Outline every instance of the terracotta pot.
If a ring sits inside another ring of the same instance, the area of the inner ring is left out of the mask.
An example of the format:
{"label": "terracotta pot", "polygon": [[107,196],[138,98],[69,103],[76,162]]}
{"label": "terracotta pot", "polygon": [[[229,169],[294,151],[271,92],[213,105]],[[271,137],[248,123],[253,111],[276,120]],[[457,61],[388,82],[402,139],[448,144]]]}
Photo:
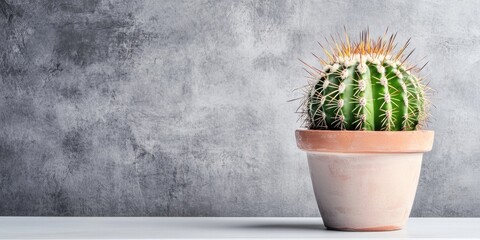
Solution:
{"label": "terracotta pot", "polygon": [[413,203],[419,178],[422,161],[423,153],[431,150],[433,143],[434,131],[399,131],[395,132],[377,131],[339,131],[317,130],[296,130],[297,146],[307,152],[309,167],[315,195],[322,218],[327,229],[357,231],[384,231],[401,229],[408,219]]}

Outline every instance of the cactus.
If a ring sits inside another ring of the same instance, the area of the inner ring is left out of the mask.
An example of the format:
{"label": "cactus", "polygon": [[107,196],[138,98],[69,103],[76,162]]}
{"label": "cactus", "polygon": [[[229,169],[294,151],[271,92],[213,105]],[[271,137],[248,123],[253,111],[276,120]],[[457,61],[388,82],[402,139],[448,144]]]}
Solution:
{"label": "cactus", "polygon": [[302,61],[307,66],[311,81],[306,89],[302,104],[303,109],[302,114],[307,128],[314,129],[343,130],[388,131],[416,130],[424,124],[427,117],[426,108],[428,104],[426,97],[426,86],[417,74],[425,65],[420,68],[410,65],[406,61],[413,51],[408,54],[404,54],[409,44],[409,39],[400,50],[395,51],[395,34],[386,40],[385,35],[373,41],[369,36],[368,30],[361,33],[359,42],[352,42],[346,33],[345,41],[334,40],[329,51],[319,43],[326,55],[325,59],[315,56],[323,66],[323,70],[311,66]]}

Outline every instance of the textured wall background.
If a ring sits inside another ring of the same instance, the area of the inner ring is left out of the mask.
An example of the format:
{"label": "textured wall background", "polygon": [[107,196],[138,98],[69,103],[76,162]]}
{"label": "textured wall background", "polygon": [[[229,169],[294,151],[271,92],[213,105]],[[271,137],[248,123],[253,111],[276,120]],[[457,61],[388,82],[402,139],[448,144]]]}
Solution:
{"label": "textured wall background", "polygon": [[305,157],[295,146],[294,131],[299,125],[294,112],[298,104],[285,102],[299,95],[290,91],[306,82],[298,57],[313,62],[310,52],[320,50],[316,43],[323,35],[342,30],[345,24],[353,35],[368,26],[374,35],[388,27],[400,33],[400,41],[412,36],[417,59],[427,55],[430,63],[425,72],[438,92],[434,98],[433,122],[430,126],[437,132],[434,150],[425,157],[421,180],[413,212],[413,216],[480,216],[480,130],[478,126],[480,105],[478,70],[480,66],[480,2],[472,1],[229,1],[10,1],[0,0],[0,47],[0,215],[137,215],[160,216],[318,216]]}

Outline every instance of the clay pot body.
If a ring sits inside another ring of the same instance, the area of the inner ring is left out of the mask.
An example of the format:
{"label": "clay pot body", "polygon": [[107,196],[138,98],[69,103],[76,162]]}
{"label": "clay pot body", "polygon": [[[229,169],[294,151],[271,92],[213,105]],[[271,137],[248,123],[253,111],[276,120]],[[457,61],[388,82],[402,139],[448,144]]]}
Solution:
{"label": "clay pot body", "polygon": [[372,132],[360,131],[296,130],[297,146],[307,152],[308,162],[315,195],[320,212],[325,225],[329,229],[355,231],[384,231],[401,229],[407,221],[412,207],[418,183],[422,162],[423,153],[431,150],[434,136],[433,131]]}

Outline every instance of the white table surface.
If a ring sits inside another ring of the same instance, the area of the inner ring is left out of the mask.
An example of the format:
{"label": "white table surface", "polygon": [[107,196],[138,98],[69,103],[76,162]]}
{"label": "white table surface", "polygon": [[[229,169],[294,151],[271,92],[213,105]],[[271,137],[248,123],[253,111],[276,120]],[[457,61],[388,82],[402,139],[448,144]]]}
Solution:
{"label": "white table surface", "polygon": [[320,218],[199,218],[133,217],[0,217],[0,239],[7,239],[233,239],[275,239],[279,238],[288,239],[323,238],[332,239],[341,238],[345,239],[376,238],[413,239],[444,238],[473,238],[480,239],[480,218],[411,218],[406,228],[398,231],[382,232],[343,232],[326,230]]}

